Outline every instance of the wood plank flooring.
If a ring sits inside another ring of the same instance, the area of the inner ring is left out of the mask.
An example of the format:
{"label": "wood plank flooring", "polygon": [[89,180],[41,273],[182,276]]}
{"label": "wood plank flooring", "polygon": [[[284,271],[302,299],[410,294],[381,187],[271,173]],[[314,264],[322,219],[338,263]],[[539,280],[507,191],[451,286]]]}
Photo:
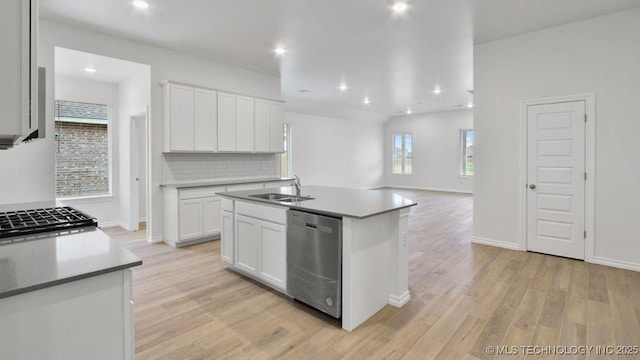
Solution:
{"label": "wood plank flooring", "polygon": [[[606,358],[640,359],[640,355],[623,355],[622,350],[634,351],[640,344],[640,273],[539,254],[509,250],[470,243],[472,231],[472,195],[412,190],[396,190],[401,194],[414,199],[420,204],[411,211],[409,222],[409,281],[412,300],[400,310],[389,305],[350,334],[342,330],[339,323],[249,279],[228,270],[220,262],[220,243],[216,241],[178,249],[162,244],[147,244],[143,232],[129,232],[116,228],[104,229],[144,261],[144,265],[133,269],[136,328],[136,359],[332,359],[518,359],[526,357],[544,359],[588,359],[605,358],[597,348],[603,353],[614,352]],[[560,349],[570,353],[561,356],[542,352],[545,348],[532,346],[568,346]],[[501,344],[503,353],[496,355],[493,349]]]}

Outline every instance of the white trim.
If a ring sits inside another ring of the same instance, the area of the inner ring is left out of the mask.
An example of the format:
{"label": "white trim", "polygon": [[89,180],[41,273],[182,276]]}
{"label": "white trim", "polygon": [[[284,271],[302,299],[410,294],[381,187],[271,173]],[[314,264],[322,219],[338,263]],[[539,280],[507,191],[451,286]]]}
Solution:
{"label": "white trim", "polygon": [[163,237],[161,236],[147,236],[147,242],[152,244],[154,243],[158,243],[163,242]]}
{"label": "white trim", "polygon": [[410,293],[407,289],[407,291],[399,297],[392,294],[389,295],[389,299],[388,304],[398,308],[404,307],[403,306],[410,300],[411,296],[410,297]]}
{"label": "white trim", "polygon": [[116,220],[112,221],[102,222],[98,221],[98,226],[101,228],[120,227],[128,231],[130,231],[128,228],[127,224],[119,220]]}
{"label": "white trim", "polygon": [[519,244],[501,241],[499,240],[485,238],[473,236],[471,242],[473,243],[492,246],[504,248],[512,250],[523,251],[526,249],[521,248]]}
{"label": "white trim", "polygon": [[523,250],[527,249],[526,240],[527,236],[526,221],[527,193],[525,188],[527,168],[527,106],[536,105],[580,101],[584,101],[587,120],[585,127],[585,170],[587,173],[587,180],[585,186],[585,230],[587,234],[585,241],[585,262],[595,262],[594,254],[595,250],[595,140],[595,124],[596,120],[595,103],[595,93],[584,93],[571,95],[547,97],[541,98],[524,100],[520,102],[520,120],[519,124],[521,136],[520,141],[520,158],[519,191],[520,203],[518,228],[521,237],[520,241],[520,245]]}
{"label": "white trim", "polygon": [[59,197],[55,200],[64,204],[68,203],[69,204],[82,204],[91,203],[108,202],[113,201],[117,198],[112,194],[106,194],[102,195],[83,196],[73,197],[65,197],[67,198]]}
{"label": "white trim", "polygon": [[138,219],[139,224],[141,222],[146,222],[147,218],[148,217],[141,217],[139,218]]}
{"label": "white trim", "polygon": [[600,257],[593,257],[590,262],[597,264],[614,267],[633,271],[640,272],[640,264],[636,263],[612,259]]}

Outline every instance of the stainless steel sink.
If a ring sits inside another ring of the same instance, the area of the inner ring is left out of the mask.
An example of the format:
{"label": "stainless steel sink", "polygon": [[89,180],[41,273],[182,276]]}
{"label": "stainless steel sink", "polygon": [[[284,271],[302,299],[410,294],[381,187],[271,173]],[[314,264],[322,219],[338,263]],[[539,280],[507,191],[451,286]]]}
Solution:
{"label": "stainless steel sink", "polygon": [[283,202],[296,202],[315,199],[311,197],[298,196],[286,194],[274,193],[268,193],[266,194],[260,194],[250,195],[248,196],[262,199]]}
{"label": "stainless steel sink", "polygon": [[288,202],[296,202],[309,200],[313,200],[315,198],[310,197],[296,196],[291,196],[286,198],[280,199],[277,201]]}
{"label": "stainless steel sink", "polygon": [[249,195],[250,197],[254,197],[269,200],[279,200],[292,197],[292,195],[276,193],[269,193],[265,194],[261,194]]}

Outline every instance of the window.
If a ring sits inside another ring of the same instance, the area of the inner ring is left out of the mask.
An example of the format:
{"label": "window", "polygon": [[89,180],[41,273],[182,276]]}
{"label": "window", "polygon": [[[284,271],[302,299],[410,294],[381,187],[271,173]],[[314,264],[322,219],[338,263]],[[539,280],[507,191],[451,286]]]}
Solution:
{"label": "window", "polygon": [[474,172],[473,154],[474,144],[474,130],[460,130],[461,153],[461,157],[460,176],[473,176]]}
{"label": "window", "polygon": [[283,128],[284,134],[284,151],[281,155],[280,160],[281,158],[281,177],[286,178],[291,177],[291,125],[285,123]]}
{"label": "window", "polygon": [[60,198],[107,195],[111,194],[111,180],[109,154],[110,143],[109,138],[109,105],[56,100],[55,105],[56,183],[56,196]]}
{"label": "window", "polygon": [[412,174],[412,133],[395,133],[393,137],[394,146],[393,153],[393,167],[392,174]]}

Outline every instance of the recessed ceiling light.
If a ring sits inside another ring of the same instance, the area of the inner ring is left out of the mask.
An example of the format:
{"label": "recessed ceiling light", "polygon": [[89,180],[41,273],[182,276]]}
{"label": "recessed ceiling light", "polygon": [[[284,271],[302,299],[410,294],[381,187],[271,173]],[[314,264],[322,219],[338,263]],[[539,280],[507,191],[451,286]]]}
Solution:
{"label": "recessed ceiling light", "polygon": [[405,12],[408,8],[408,4],[405,2],[400,1],[393,4],[392,9],[395,13],[401,13]]}
{"label": "recessed ceiling light", "polygon": [[473,108],[474,106],[475,105],[471,102],[468,102],[467,107],[468,108]]}
{"label": "recessed ceiling light", "polygon": [[301,93],[309,93],[312,91],[308,89],[299,89],[301,90],[297,90]]}
{"label": "recessed ceiling light", "polygon": [[410,109],[409,107],[406,111],[407,116],[408,115],[411,115],[412,113],[411,107]]}
{"label": "recessed ceiling light", "polygon": [[97,70],[95,68],[89,67],[85,67],[84,70],[86,72],[92,74],[96,72]]}
{"label": "recessed ceiling light", "polygon": [[436,86],[433,91],[434,94],[440,94],[442,91],[439,86]]}
{"label": "recessed ceiling light", "polygon": [[278,55],[282,55],[286,53],[288,51],[283,47],[276,47],[274,50],[274,52]]}
{"label": "recessed ceiling light", "polygon": [[149,7],[149,3],[147,1],[141,0],[134,0],[132,3],[136,8],[141,9],[146,9]]}
{"label": "recessed ceiling light", "polygon": [[363,101],[363,102],[365,105],[369,105],[370,103],[370,99],[367,97],[365,97]]}
{"label": "recessed ceiling light", "polygon": [[346,84],[345,83],[341,83],[339,87],[340,90],[342,91],[346,91],[348,88]]}

